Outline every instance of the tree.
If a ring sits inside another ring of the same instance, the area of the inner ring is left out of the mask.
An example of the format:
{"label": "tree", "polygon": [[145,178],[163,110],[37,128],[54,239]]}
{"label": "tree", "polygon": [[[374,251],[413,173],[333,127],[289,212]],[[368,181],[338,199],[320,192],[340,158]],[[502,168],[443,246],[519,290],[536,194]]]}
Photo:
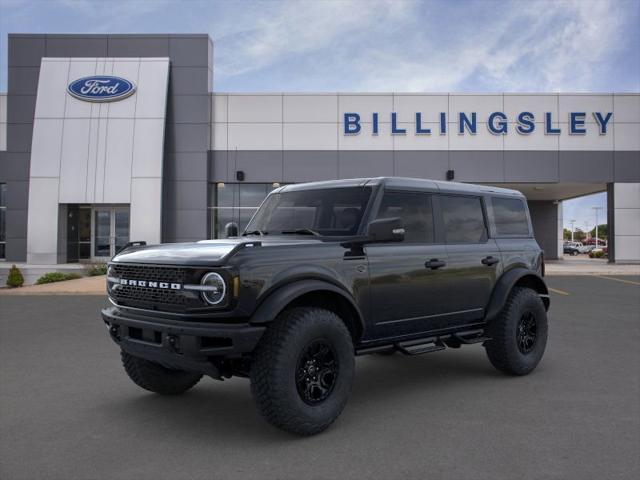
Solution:
{"label": "tree", "polygon": [[574,241],[578,242],[582,242],[586,238],[586,234],[580,228],[576,228],[574,232]]}
{"label": "tree", "polygon": [[564,240],[571,240],[571,230],[566,228],[564,228],[563,231],[563,236]]}
{"label": "tree", "polygon": [[[608,225],[606,224],[602,224],[598,225],[598,238],[601,239],[606,239],[608,236]],[[595,227],[589,232],[591,237],[595,237],[596,235],[595,231]]]}

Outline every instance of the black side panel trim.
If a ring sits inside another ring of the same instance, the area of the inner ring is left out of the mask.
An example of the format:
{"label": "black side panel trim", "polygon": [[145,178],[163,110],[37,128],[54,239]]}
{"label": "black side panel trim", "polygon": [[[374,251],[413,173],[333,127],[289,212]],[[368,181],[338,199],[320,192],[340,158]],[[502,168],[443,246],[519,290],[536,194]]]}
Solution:
{"label": "black side panel trim", "polygon": [[344,298],[353,308],[357,315],[357,319],[360,323],[360,327],[364,330],[362,314],[352,298],[348,293],[333,284],[319,280],[308,279],[287,284],[279,288],[270,294],[259,306],[250,319],[250,324],[263,324],[273,321],[278,314],[290,303],[297,298],[307,293],[318,291],[329,291],[337,294]]}
{"label": "black side panel trim", "polygon": [[504,273],[498,280],[495,286],[490,300],[486,310],[486,321],[488,322],[496,318],[504,306],[511,291],[518,282],[523,281],[529,286],[538,292],[544,298],[546,298],[545,306],[548,310],[548,290],[544,281],[538,274],[530,270],[523,268],[515,268]]}

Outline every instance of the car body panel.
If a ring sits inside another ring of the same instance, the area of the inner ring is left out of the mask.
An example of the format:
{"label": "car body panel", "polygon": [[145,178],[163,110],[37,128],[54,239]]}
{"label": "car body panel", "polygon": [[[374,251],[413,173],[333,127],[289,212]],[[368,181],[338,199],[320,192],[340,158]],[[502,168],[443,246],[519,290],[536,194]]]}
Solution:
{"label": "car body panel", "polygon": [[[506,301],[504,290],[514,285],[504,279],[519,278],[529,274],[539,277],[542,253],[534,238],[528,211],[529,234],[520,238],[503,238],[496,235],[488,200],[493,196],[525,199],[520,192],[501,188],[417,179],[405,179],[396,177],[318,182],[279,187],[269,195],[295,191],[332,188],[372,187],[372,193],[356,237],[350,239],[299,234],[287,235],[251,235],[190,243],[132,247],[115,256],[111,264],[150,267],[176,266],[195,269],[199,272],[214,271],[223,273],[228,284],[229,300],[222,309],[206,305],[199,309],[167,313],[160,304],[157,308],[133,308],[112,298],[117,314],[110,310],[106,317],[118,320],[129,314],[173,322],[179,328],[180,322],[193,321],[212,328],[219,323],[234,323],[240,325],[263,325],[271,321],[292,302],[311,291],[326,292],[338,295],[352,306],[360,326],[361,334],[355,341],[355,347],[394,341],[399,338],[419,338],[434,332],[461,330],[487,321],[489,310],[493,311]],[[431,193],[434,200],[434,243],[411,244],[404,242],[366,243],[366,225],[374,219],[383,194],[387,190]],[[470,244],[448,244],[444,241],[437,194],[474,196],[481,198],[488,236],[486,241]],[[429,267],[431,260],[444,261],[443,267]]]}

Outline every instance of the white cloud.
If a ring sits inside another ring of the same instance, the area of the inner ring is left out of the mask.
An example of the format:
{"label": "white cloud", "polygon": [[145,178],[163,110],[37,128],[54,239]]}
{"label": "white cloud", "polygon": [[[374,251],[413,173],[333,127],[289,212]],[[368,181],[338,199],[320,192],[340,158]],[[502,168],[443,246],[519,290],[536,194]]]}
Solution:
{"label": "white cloud", "polygon": [[[639,50],[637,24],[640,19],[639,0],[580,0],[492,2],[478,0],[474,2],[389,0],[342,0],[234,2],[155,0],[102,1],[90,0],[0,0],[0,26],[2,31],[140,33],[165,32],[209,32],[214,40],[214,82],[228,90],[417,91],[582,91],[607,90],[640,90],[640,78],[637,56]],[[7,57],[0,55],[0,67]],[[621,71],[629,74],[611,77]]]}
{"label": "white cloud", "polygon": [[[507,4],[472,3],[464,22],[449,16],[450,24],[442,24],[442,15],[434,14],[438,5],[409,2],[327,2],[272,4],[267,11],[254,12],[256,16],[244,18],[236,32],[230,32],[220,38],[216,67],[218,80],[255,73],[270,68],[297,68],[311,57],[327,69],[328,83],[335,84],[342,73],[350,76],[349,90],[391,91],[445,91],[468,90],[470,83],[481,89],[512,91],[580,91],[593,89],[598,65],[607,60],[622,46],[626,11],[607,1],[566,0],[561,2],[518,2]],[[488,15],[472,16],[490,7],[493,11]],[[305,64],[305,73],[312,74],[314,69]]]}
{"label": "white cloud", "polygon": [[214,42],[219,40],[226,47],[216,60],[218,74],[229,76],[255,71],[290,58],[312,54],[322,57],[328,55],[341,56],[340,48],[345,45],[351,45],[351,35],[361,36],[364,31],[375,32],[384,27],[384,22],[402,21],[410,4],[391,0],[376,0],[368,2],[329,1],[271,3],[253,5],[251,15],[241,14],[231,19],[220,18],[214,22],[213,29]]}

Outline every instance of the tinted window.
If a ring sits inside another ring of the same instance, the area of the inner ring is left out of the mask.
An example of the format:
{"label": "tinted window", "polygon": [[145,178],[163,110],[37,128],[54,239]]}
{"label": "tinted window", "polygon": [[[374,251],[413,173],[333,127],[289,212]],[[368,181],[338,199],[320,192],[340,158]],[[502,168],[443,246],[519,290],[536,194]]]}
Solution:
{"label": "tinted window", "polygon": [[479,197],[453,196],[442,195],[440,199],[443,220],[445,232],[445,238],[447,243],[481,243],[486,241],[487,236],[481,201]]}
{"label": "tinted window", "polygon": [[371,193],[371,187],[346,187],[331,189],[315,189],[292,191],[285,191],[270,195],[247,227],[247,231],[254,231],[258,230],[269,234],[288,233],[305,229],[309,229],[327,236],[351,236],[357,233]]}
{"label": "tinted window", "polygon": [[402,220],[405,231],[405,242],[414,243],[433,243],[434,237],[433,219],[430,196],[426,194],[393,192],[385,192],[376,218],[391,218],[398,217]]}
{"label": "tinted window", "polygon": [[504,198],[492,198],[492,202],[495,226],[497,235],[516,236],[529,236],[529,226],[524,202],[520,199]]}

